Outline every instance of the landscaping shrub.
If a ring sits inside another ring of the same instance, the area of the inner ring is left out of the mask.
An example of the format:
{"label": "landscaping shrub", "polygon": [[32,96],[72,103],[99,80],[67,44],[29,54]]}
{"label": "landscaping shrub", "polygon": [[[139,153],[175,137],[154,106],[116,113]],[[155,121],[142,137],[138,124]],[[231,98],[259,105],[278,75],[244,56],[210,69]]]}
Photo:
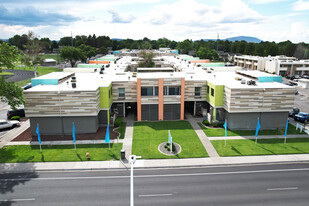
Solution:
{"label": "landscaping shrub", "polygon": [[218,123],[218,127],[223,127],[224,124],[222,123]]}
{"label": "landscaping shrub", "polygon": [[217,127],[218,125],[218,123],[213,123],[212,125],[213,127]]}
{"label": "landscaping shrub", "polygon": [[120,126],[122,122],[123,117],[122,119],[122,117],[117,117],[115,121],[114,122],[114,126],[115,128]]}
{"label": "landscaping shrub", "polygon": [[203,122],[204,125],[209,126],[210,125],[209,121],[205,120]]}

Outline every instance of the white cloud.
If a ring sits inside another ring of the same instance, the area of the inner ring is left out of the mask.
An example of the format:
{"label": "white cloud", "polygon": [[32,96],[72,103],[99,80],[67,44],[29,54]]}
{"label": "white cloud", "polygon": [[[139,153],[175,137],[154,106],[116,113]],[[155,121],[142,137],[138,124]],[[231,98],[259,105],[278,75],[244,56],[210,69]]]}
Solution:
{"label": "white cloud", "polygon": [[134,15],[128,14],[120,14],[117,12],[113,10],[109,10],[109,12],[112,16],[112,20],[111,23],[130,23],[137,17],[132,16]]}
{"label": "white cloud", "polygon": [[304,11],[309,10],[309,1],[302,0],[298,0],[298,1],[294,3],[293,8],[293,10],[298,11]]}
{"label": "white cloud", "polygon": [[249,0],[247,1],[253,4],[267,4],[281,2],[285,2],[289,0]]}

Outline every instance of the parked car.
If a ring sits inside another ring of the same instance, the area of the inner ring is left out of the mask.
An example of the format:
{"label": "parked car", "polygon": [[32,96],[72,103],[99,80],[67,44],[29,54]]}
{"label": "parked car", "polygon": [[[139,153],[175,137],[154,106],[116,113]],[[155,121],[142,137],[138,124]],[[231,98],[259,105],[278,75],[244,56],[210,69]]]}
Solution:
{"label": "parked car", "polygon": [[22,118],[20,117],[25,117],[25,113],[23,108],[19,108],[21,109],[13,110],[12,109],[8,110],[7,115],[7,119],[9,120],[13,118],[11,117],[17,117]]}
{"label": "parked car", "polygon": [[304,123],[305,122],[309,120],[309,114],[307,113],[300,112],[294,116],[294,120],[297,121]]}
{"label": "parked car", "polygon": [[9,120],[0,120],[0,130],[9,128],[13,128],[19,126],[20,126],[20,122],[15,120],[7,121]]}
{"label": "parked car", "polygon": [[300,112],[300,109],[296,107],[294,107],[292,111],[289,112],[289,117],[293,117]]}
{"label": "parked car", "polygon": [[291,79],[291,75],[288,75],[284,78],[288,79]]}
{"label": "parked car", "polygon": [[309,76],[307,75],[302,75],[301,78],[309,79]]}

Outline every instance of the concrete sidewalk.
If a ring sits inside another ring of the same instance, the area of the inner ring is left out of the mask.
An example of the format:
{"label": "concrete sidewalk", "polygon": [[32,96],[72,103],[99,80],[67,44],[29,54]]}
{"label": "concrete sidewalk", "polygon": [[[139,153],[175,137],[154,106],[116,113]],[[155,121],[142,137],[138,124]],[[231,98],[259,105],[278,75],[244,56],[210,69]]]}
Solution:
{"label": "concrete sidewalk", "polygon": [[126,123],[126,129],[123,144],[122,150],[126,151],[125,152],[125,154],[127,161],[129,158],[129,154],[130,156],[132,152],[133,136],[133,132],[134,116],[131,114],[124,118],[124,120]]}
{"label": "concrete sidewalk", "polygon": [[[70,141],[41,141],[42,145],[73,145],[73,141],[72,140]],[[77,145],[82,144],[109,144],[104,142],[106,141],[104,140],[76,140],[76,143]],[[14,142],[10,142],[5,145],[39,145],[39,142],[35,141],[16,141]],[[117,139],[112,139],[114,140],[110,140],[110,143],[117,143]],[[123,139],[119,139],[119,143],[123,143],[124,141]]]}
{"label": "concrete sidewalk", "polygon": [[[255,136],[232,136],[224,137],[226,136],[221,136],[219,137],[208,137],[210,141],[211,140],[223,140],[227,139],[228,140],[251,139],[255,139]],[[259,135],[257,139],[283,139],[286,138],[282,135]],[[290,138],[309,138],[309,135],[305,134],[300,134],[302,135],[287,135],[287,141]]]}
{"label": "concrete sidewalk", "polygon": [[[177,159],[165,159],[137,160],[134,166],[136,168],[152,168],[175,167],[190,167],[213,166],[227,165],[246,164],[258,164],[277,163],[300,162],[309,161],[309,154],[297,154],[293,155],[279,155],[257,156],[224,157],[206,158],[199,158]],[[13,173],[24,172],[47,171],[55,171],[78,170],[94,170],[117,169],[128,169],[130,168],[129,164],[121,161],[85,161],[83,162],[58,162],[36,163],[8,163],[0,164],[0,173]]]}
{"label": "concrete sidewalk", "polygon": [[198,136],[200,140],[207,152],[210,157],[214,157],[215,158],[219,157],[218,153],[217,152],[211,143],[209,139],[205,134],[203,130],[202,130],[198,124],[198,122],[202,122],[202,119],[200,118],[193,118],[191,114],[187,113],[185,115],[187,119],[195,131]]}

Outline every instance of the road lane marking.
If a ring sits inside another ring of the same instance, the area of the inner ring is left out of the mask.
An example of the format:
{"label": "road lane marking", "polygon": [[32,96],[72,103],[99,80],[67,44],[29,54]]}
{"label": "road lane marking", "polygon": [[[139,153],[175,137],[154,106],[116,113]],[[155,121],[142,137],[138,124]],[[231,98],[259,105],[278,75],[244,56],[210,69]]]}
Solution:
{"label": "road lane marking", "polygon": [[[167,177],[174,177],[195,176],[204,176],[219,175],[223,175],[244,174],[248,174],[263,173],[284,172],[290,172],[305,171],[309,171],[309,168],[300,168],[296,169],[287,169],[267,170],[263,170],[243,171],[223,172],[218,172],[202,173],[198,173],[178,174],[172,174],[152,175],[136,175],[133,177],[138,178],[146,178]],[[36,181],[41,180],[79,180],[100,179],[113,179],[126,178],[130,178],[130,176],[99,176],[95,177],[57,177],[39,178],[41,177],[35,178],[29,178],[9,179],[0,179],[0,182],[11,181],[28,181],[32,180]]]}
{"label": "road lane marking", "polygon": [[146,194],[144,195],[137,195],[140,197],[158,197],[167,196],[171,196],[174,194]]}
{"label": "road lane marking", "polygon": [[299,188],[297,187],[288,187],[286,188],[269,188],[266,190],[271,191],[276,191],[289,190],[296,190]]}
{"label": "road lane marking", "polygon": [[7,199],[3,200],[0,200],[0,202],[13,202],[28,201],[33,201],[36,199],[34,198],[29,198],[25,199],[15,199],[5,200]]}

